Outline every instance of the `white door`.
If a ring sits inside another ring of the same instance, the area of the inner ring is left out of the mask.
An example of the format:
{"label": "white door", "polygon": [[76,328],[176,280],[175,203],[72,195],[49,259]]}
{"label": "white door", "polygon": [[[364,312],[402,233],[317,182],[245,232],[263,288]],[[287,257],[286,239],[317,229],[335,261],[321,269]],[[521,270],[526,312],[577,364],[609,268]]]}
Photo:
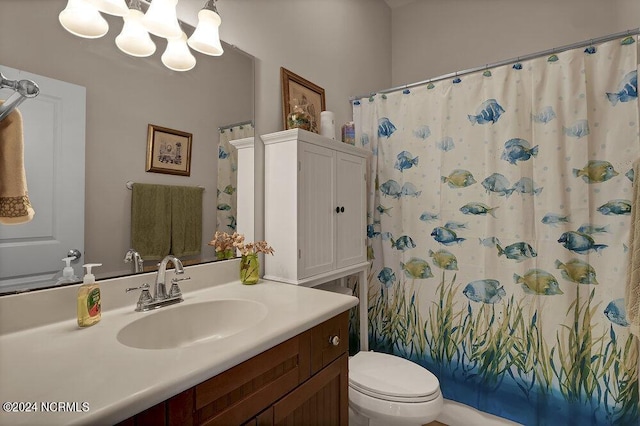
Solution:
{"label": "white door", "polygon": [[336,209],[335,182],[335,151],[311,144],[301,143],[299,147],[300,151],[300,162],[298,195],[299,203],[299,225],[298,246],[300,250],[298,262],[299,279],[333,270],[335,266],[335,231]]}
{"label": "white door", "polygon": [[366,187],[365,183],[366,167],[366,162],[364,158],[348,154],[337,152],[337,203],[340,208],[340,212],[337,216],[337,249],[336,268],[340,268],[366,261],[366,245],[365,241],[366,227]]}
{"label": "white door", "polygon": [[[39,96],[24,101],[18,108],[22,114],[24,137],[24,159],[29,197],[35,212],[33,220],[28,223],[19,225],[0,225],[0,292],[51,285],[55,276],[64,266],[62,260],[70,249],[84,250],[84,201],[85,117],[86,89],[82,87],[0,65],[0,71],[10,80],[30,79],[37,83],[40,89]],[[9,89],[0,89],[0,99],[7,99],[13,92]],[[74,267],[77,275],[82,276],[82,268],[76,263]]]}

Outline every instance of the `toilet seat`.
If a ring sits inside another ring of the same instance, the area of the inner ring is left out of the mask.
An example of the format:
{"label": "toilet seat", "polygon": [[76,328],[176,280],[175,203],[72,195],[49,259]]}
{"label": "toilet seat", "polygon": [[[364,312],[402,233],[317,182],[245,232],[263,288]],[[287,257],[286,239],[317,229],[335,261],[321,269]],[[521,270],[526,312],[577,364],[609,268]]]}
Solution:
{"label": "toilet seat", "polygon": [[426,402],[441,398],[438,379],[429,371],[417,364],[403,358],[387,354],[374,352],[360,352],[349,359],[349,385],[352,389],[374,398],[386,401],[408,403],[417,403]]}

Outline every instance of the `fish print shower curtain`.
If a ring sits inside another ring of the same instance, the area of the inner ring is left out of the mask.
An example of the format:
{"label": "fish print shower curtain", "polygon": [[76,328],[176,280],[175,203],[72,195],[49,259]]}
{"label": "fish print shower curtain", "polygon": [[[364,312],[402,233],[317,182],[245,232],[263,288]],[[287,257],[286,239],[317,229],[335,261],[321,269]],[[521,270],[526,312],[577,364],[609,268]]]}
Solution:
{"label": "fish print shower curtain", "polygon": [[632,162],[639,157],[636,45],[633,36],[448,80],[353,101],[358,144],[373,151],[367,232],[370,246],[369,333],[370,349],[399,355],[425,366],[439,378],[444,397],[526,425],[638,424],[638,343],[629,332],[623,303],[633,179]]}
{"label": "fish print shower curtain", "polygon": [[220,129],[218,156],[217,214],[217,225],[216,230],[232,234],[236,229],[237,207],[237,197],[236,193],[237,185],[237,151],[235,147],[228,142],[234,140],[254,136],[254,126],[249,122],[248,124],[238,125],[233,127]]}

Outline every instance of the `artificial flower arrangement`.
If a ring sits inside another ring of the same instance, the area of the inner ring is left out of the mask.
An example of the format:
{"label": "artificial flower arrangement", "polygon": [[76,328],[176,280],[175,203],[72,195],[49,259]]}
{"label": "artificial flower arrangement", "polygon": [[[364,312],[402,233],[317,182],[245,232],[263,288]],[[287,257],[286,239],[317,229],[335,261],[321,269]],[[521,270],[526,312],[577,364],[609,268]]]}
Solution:
{"label": "artificial flower arrangement", "polygon": [[[259,276],[259,266],[258,253],[273,254],[274,250],[266,241],[246,242],[243,234],[239,234],[235,232],[231,235],[224,232],[216,231],[212,240],[208,244],[214,246],[218,258],[230,258],[235,257],[236,250],[241,254],[240,273],[240,280],[245,284],[254,284],[258,282]],[[232,257],[226,257],[230,251],[232,253]]]}

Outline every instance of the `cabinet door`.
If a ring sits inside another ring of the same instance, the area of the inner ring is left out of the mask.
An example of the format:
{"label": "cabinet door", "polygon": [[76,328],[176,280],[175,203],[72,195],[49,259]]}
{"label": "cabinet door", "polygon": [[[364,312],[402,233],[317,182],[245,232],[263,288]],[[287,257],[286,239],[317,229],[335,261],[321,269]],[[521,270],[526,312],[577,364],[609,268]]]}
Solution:
{"label": "cabinet door", "polygon": [[310,144],[300,143],[299,185],[298,190],[299,208],[298,261],[299,279],[329,271],[335,268],[335,223],[336,219],[335,170],[335,152],[329,149]]}
{"label": "cabinet door", "polygon": [[340,208],[340,212],[337,216],[337,250],[336,267],[340,268],[366,261],[366,245],[365,241],[366,227],[366,185],[365,181],[366,169],[366,162],[364,158],[344,153],[338,151],[337,156],[337,204]]}
{"label": "cabinet door", "polygon": [[348,356],[345,352],[341,357],[330,364],[286,396],[273,405],[273,425],[279,425],[332,426],[337,425],[348,426]]}

